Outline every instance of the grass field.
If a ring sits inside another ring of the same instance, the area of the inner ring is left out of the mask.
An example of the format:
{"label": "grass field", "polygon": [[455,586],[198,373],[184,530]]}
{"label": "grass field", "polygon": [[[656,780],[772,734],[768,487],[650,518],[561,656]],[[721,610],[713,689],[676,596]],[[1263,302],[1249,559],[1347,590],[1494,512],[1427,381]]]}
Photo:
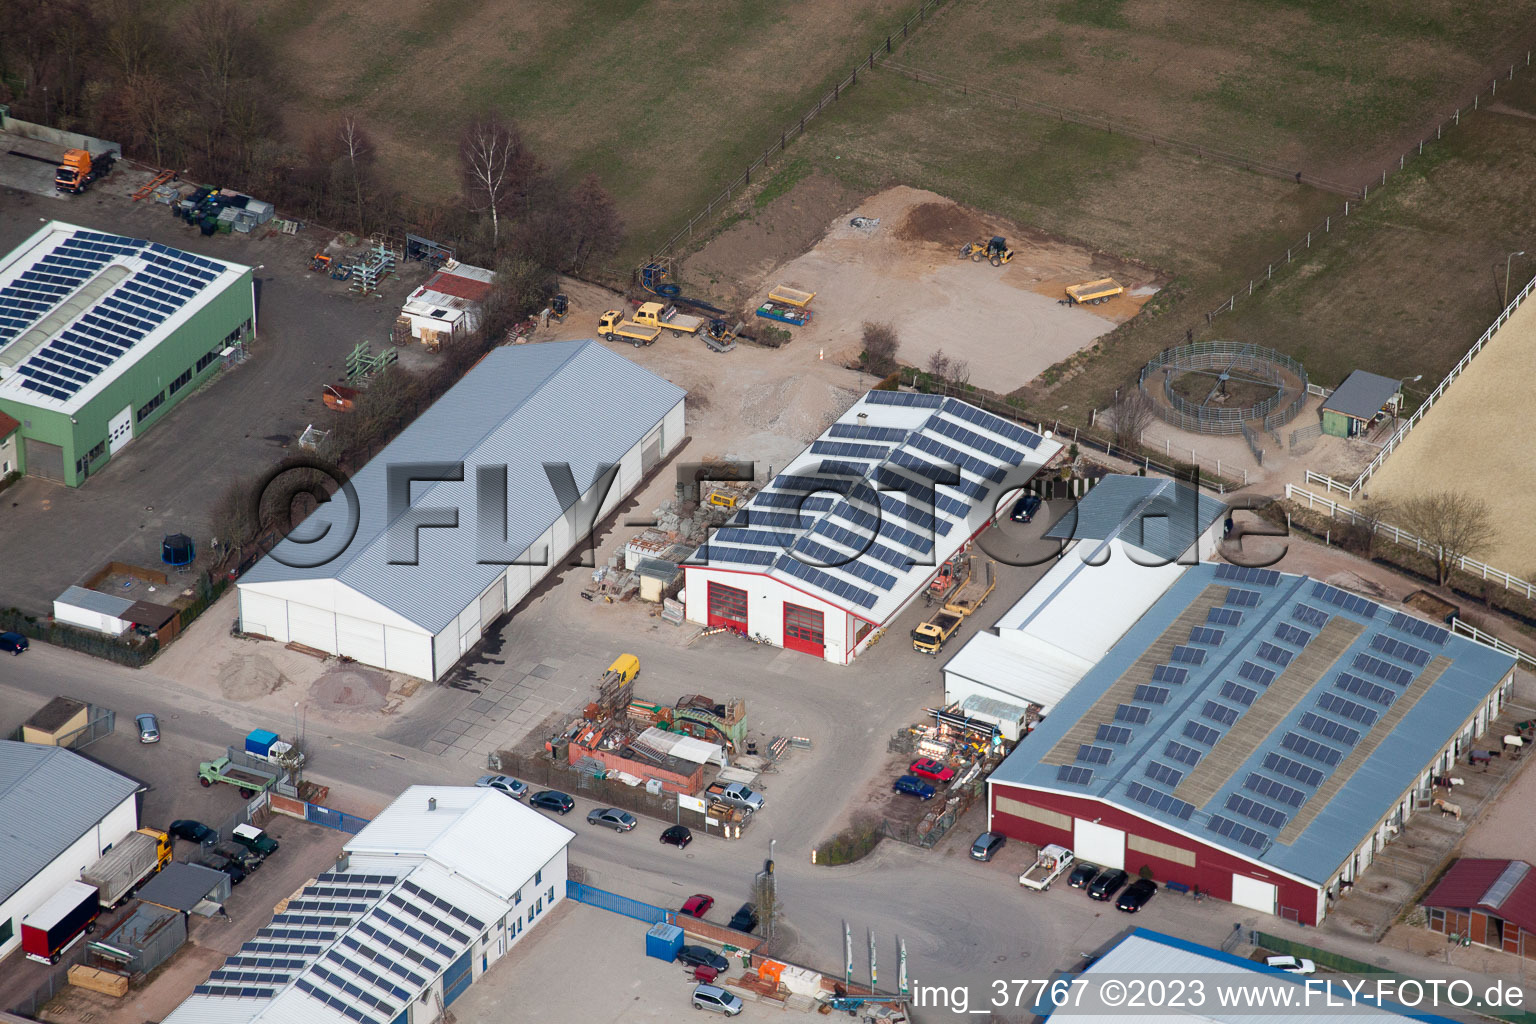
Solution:
{"label": "grass field", "polygon": [[1237,4],[1221,0],[987,0],[949,5],[935,24],[911,40],[899,56],[900,63],[967,79],[978,87],[1103,116],[1173,138],[1254,156],[1355,185],[1400,151],[1399,139],[1454,107],[1473,83],[1531,35],[1532,0],[1520,0],[1495,11],[1451,0],[1359,0],[1258,0]]}
{"label": "grass field", "polygon": [[917,7],[914,0],[794,0],[712,3],[695,0],[555,0],[537,4],[507,0],[406,0],[368,7],[338,0],[252,0],[250,8],[278,56],[295,98],[284,114],[295,127],[318,124],[342,110],[359,111],[377,139],[390,182],[415,198],[444,198],[458,191],[457,131],[475,111],[493,107],[516,119],[540,156],[572,180],[592,170],[615,196],[638,253],[657,242],[762,153],[772,137],[873,45]]}

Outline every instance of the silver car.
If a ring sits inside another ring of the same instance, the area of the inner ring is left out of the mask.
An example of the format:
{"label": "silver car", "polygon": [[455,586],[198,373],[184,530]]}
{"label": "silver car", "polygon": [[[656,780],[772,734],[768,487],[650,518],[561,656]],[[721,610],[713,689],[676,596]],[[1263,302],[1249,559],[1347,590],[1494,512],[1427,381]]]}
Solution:
{"label": "silver car", "polygon": [[494,789],[514,799],[521,799],[527,795],[529,788],[526,783],[520,781],[504,775],[485,775],[475,781],[477,787]]}
{"label": "silver car", "polygon": [[728,1016],[735,1016],[743,1011],[743,1002],[738,996],[718,986],[707,984],[698,984],[692,995],[692,1004],[695,1009],[707,1009],[722,1013]]}
{"label": "silver car", "polygon": [[145,744],[156,743],[160,742],[160,733],[156,716],[152,714],[147,713],[136,716],[135,720],[138,730],[139,742]]}
{"label": "silver car", "polygon": [[601,825],[613,828],[619,832],[625,832],[633,830],[638,824],[637,819],[629,813],[617,808],[594,809],[587,815],[587,823]]}

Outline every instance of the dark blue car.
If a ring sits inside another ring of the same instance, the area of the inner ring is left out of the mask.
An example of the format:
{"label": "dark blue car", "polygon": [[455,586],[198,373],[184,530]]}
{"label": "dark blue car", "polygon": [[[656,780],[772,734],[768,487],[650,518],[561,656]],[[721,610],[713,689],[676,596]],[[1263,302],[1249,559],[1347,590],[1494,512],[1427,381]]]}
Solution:
{"label": "dark blue car", "polygon": [[893,783],[893,791],[915,796],[922,800],[928,800],[934,797],[936,793],[935,788],[930,784],[913,775],[903,775]]}

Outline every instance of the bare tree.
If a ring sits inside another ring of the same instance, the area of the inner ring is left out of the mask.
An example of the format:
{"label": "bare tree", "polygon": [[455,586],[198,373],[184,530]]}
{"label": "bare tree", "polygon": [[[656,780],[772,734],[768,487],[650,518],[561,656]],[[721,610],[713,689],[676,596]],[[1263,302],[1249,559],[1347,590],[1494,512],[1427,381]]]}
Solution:
{"label": "bare tree", "polygon": [[1468,493],[1459,491],[1441,491],[1417,495],[1402,502],[1400,512],[1404,527],[1435,548],[1431,553],[1436,565],[1437,584],[1444,586],[1457,562],[1464,557],[1473,557],[1483,552],[1491,545],[1497,534],[1491,507],[1485,500]]}
{"label": "bare tree", "polygon": [[942,382],[949,379],[951,363],[949,358],[941,348],[934,351],[929,357],[926,368],[929,375]]}
{"label": "bare tree", "polygon": [[567,202],[567,246],[563,268],[578,273],[591,263],[613,257],[623,240],[623,227],[610,194],[603,188],[596,174],[588,174],[574,189]]}
{"label": "bare tree", "polygon": [[964,388],[969,384],[971,373],[969,361],[964,359],[955,359],[950,364],[948,376],[949,381],[958,388]]}
{"label": "bare tree", "polygon": [[1400,514],[1396,503],[1384,496],[1371,497],[1367,495],[1354,508],[1354,523],[1361,533],[1361,546],[1367,559],[1373,556],[1376,534],[1382,523]]}
{"label": "bare tree", "polygon": [[888,323],[880,323],[866,322],[863,326],[863,340],[866,365],[871,372],[881,376],[888,375],[900,366],[896,357],[900,344],[899,339],[893,326]]}
{"label": "bare tree", "polygon": [[1139,443],[1142,433],[1153,418],[1154,410],[1150,398],[1138,387],[1130,387],[1122,390],[1111,409],[1115,443],[1122,448],[1128,448]]}
{"label": "bare tree", "polygon": [[500,215],[516,204],[528,193],[537,164],[526,148],[516,125],[491,111],[476,117],[465,130],[460,142],[460,159],[465,191],[473,208],[491,213],[493,246],[500,246]]}
{"label": "bare tree", "polygon": [[372,168],[376,153],[376,148],[371,138],[363,128],[357,116],[350,113],[342,116],[335,128],[343,156],[347,163],[356,209],[356,221],[359,233],[365,235],[368,231],[368,219],[365,201],[365,185],[371,177]]}

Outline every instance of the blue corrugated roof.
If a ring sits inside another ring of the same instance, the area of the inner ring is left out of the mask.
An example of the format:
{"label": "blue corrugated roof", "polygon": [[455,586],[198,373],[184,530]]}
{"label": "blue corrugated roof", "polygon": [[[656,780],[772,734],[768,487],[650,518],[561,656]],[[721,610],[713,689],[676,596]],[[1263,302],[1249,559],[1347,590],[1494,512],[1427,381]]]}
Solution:
{"label": "blue corrugated roof", "polygon": [[[546,476],[545,465],[568,465],[579,490],[590,488],[601,465],[616,463],[684,399],[686,391],[591,340],[496,348],[352,478],[361,514],[356,532],[341,554],[313,568],[297,568],[283,563],[313,561],[324,543],[298,543],[327,527],[342,537],[347,511],[344,500],[328,501],[243,577],[241,584],[334,578],[436,635],[506,570],[504,566],[477,561],[476,476],[479,467],[507,466],[506,550],[521,552],[537,540],[566,511]],[[392,465],[464,463],[464,481],[415,485],[412,508],[458,508],[457,529],[419,529],[417,565],[390,564],[386,468]],[[499,535],[502,523],[488,526]]]}
{"label": "blue corrugated roof", "polygon": [[[23,885],[141,788],[138,783],[64,748],[0,740],[0,904],[11,898]],[[103,836],[107,842],[121,838]]]}
{"label": "blue corrugated roof", "polygon": [[1187,551],[1212,524],[1226,513],[1226,506],[1218,500],[1199,493],[1192,487],[1170,479],[1113,474],[1104,477],[1068,513],[1045,533],[1046,538],[1065,540],[1103,540],[1114,537],[1171,562]]}
{"label": "blue corrugated roof", "polygon": [[[1098,798],[1211,844],[1303,878],[1324,882],[1448,742],[1454,729],[1474,714],[1514,665],[1514,659],[1429,623],[1298,575],[1207,563],[1190,568],[1056,707],[992,776],[992,781]],[[1312,639],[1334,617],[1360,626],[1359,635],[1308,685],[1305,693],[1272,728],[1253,742],[1213,795],[1195,806],[1174,796],[1181,782],[1248,710],[1243,691],[1259,696]],[[1164,668],[1127,681],[1152,687],[1123,703],[1124,718],[1088,723],[1127,730],[1081,751],[1080,758],[1052,756],[1053,749],[1209,586],[1231,587],[1221,613],[1213,611],[1180,643]],[[1415,690],[1414,702],[1384,737],[1386,715],[1433,659],[1447,658],[1450,664],[1432,685]],[[1332,779],[1357,743],[1377,744],[1357,767]],[[1294,815],[1308,819],[1294,836],[1279,838]],[[1183,670],[1182,681],[1154,678],[1168,670]],[[1081,777],[1092,772],[1083,784],[1061,780],[1062,775]],[[1338,789],[1319,801],[1320,785]]]}

